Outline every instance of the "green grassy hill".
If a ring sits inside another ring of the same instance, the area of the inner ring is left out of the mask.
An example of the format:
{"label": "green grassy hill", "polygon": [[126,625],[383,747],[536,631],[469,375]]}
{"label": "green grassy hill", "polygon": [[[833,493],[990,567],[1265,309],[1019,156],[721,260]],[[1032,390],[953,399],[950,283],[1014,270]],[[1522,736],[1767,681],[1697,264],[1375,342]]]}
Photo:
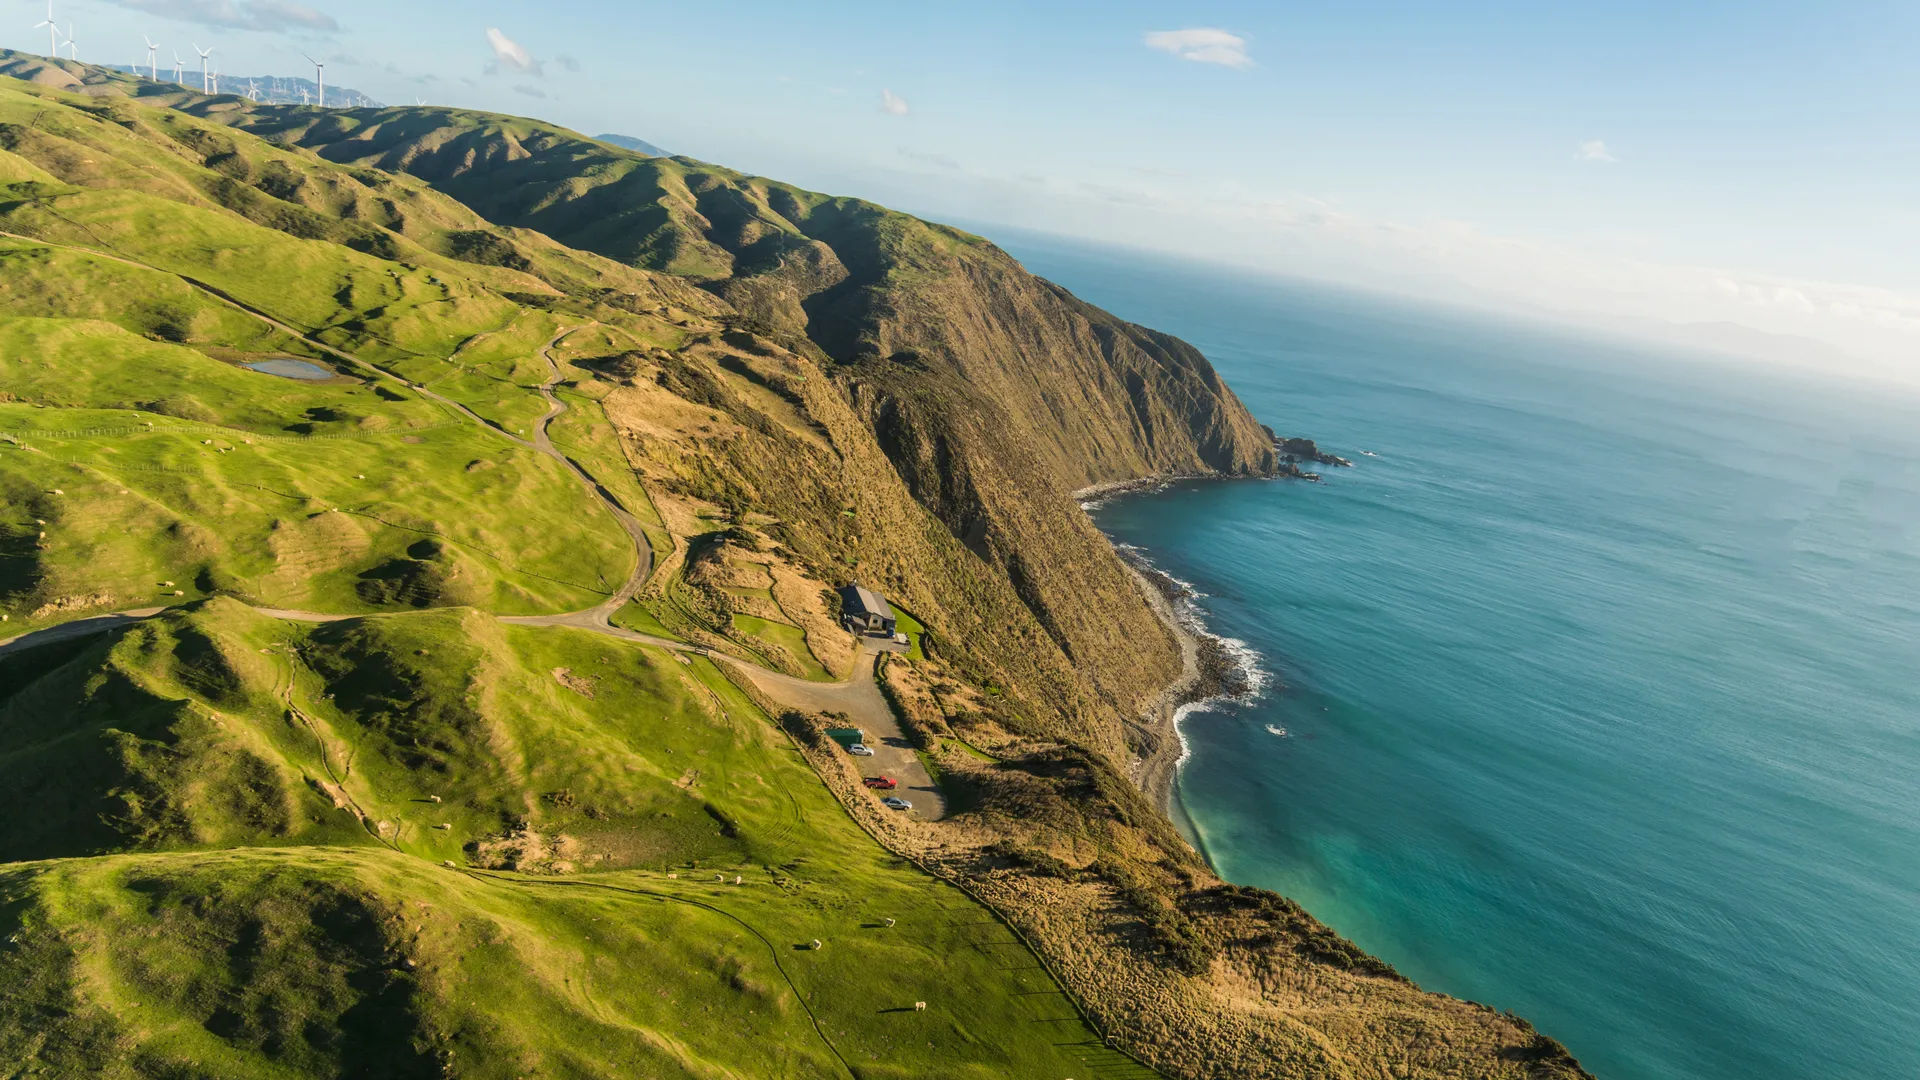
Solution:
{"label": "green grassy hill", "polygon": [[[509,614],[589,608],[625,582],[634,564],[621,529],[556,461],[497,437],[408,386],[421,383],[510,431],[524,434],[548,407],[533,387],[549,378],[537,348],[564,325],[590,322],[596,296],[659,299],[684,291],[543,240],[518,246],[543,255],[520,270],[444,257],[414,243],[464,236],[516,243],[452,201],[410,182],[340,169],[171,112],[0,86],[0,240],[0,434],[1,544],[0,607],[21,630],[93,612],[227,592],[267,606],[341,612],[466,603]],[[314,361],[333,377],[307,384],[244,370],[243,364],[278,357]],[[389,372],[344,361],[321,344],[343,348]],[[575,308],[563,314],[525,305],[532,300]]]}
{"label": "green grassy hill", "polygon": [[[0,894],[0,1062],[10,1074],[134,1076],[395,1075],[926,1076],[1070,1075],[1138,1068],[1100,1044],[1042,969],[990,911],[886,852],[850,820],[777,727],[706,660],[680,658],[578,630],[509,627],[484,614],[573,610],[596,604],[628,577],[634,556],[618,526],[559,463],[487,427],[523,434],[546,412],[544,346],[581,326],[610,348],[684,344],[674,322],[724,309],[705,293],[487,222],[414,180],[340,167],[172,112],[0,85],[0,418],[0,595],[9,634],[125,606],[170,608],[127,631],[0,656]],[[646,504],[592,395],[564,391],[570,406],[553,438],[629,505]],[[243,364],[295,358],[324,369],[318,382],[275,378]],[[260,606],[349,614],[419,611],[322,623],[274,620]]]}
{"label": "green grassy hill", "polygon": [[622,532],[559,463],[497,437],[392,382],[340,376],[309,384],[245,370],[193,348],[138,337],[113,324],[86,319],[0,319],[0,380],[14,400],[0,404],[0,533],[9,555],[0,565],[0,602],[22,630],[98,609],[132,608],[224,591],[270,607],[349,612],[452,603],[478,604],[505,613],[572,610],[593,605],[620,586],[634,566]]}
{"label": "green grassy hill", "polygon": [[847,817],[777,728],[711,666],[579,631],[508,628],[470,610],[381,617],[318,626],[278,621],[218,599],[48,658],[0,660],[0,815],[14,824],[0,842],[0,1063],[10,1071],[109,1076],[647,1076],[860,1077],[1121,1075],[1130,1062],[1100,1047],[1050,980],[988,911],[884,852]]}

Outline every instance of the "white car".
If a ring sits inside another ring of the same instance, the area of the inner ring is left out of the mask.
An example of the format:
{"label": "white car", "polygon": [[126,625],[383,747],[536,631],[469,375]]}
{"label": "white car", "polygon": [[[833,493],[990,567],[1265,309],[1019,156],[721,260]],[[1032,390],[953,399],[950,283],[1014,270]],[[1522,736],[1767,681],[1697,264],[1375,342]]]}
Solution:
{"label": "white car", "polygon": [[897,797],[887,797],[882,800],[883,804],[889,808],[898,811],[908,811],[913,809],[913,804],[909,801],[905,799]]}
{"label": "white car", "polygon": [[871,748],[859,743],[855,743],[848,747],[848,753],[854,756],[861,756],[863,757],[874,756],[874,752]]}

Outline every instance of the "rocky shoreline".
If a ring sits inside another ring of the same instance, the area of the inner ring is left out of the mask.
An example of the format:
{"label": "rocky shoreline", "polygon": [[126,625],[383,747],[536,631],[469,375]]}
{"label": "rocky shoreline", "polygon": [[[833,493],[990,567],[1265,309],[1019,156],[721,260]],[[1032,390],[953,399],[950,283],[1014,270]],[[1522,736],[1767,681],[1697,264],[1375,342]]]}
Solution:
{"label": "rocky shoreline", "polygon": [[[1174,635],[1182,654],[1182,675],[1159,692],[1137,720],[1128,721],[1129,738],[1137,753],[1127,771],[1152,804],[1171,819],[1182,819],[1174,803],[1174,784],[1187,750],[1177,727],[1183,709],[1206,701],[1244,699],[1259,690],[1243,659],[1233,655],[1226,640],[1208,632],[1192,608],[1194,592],[1190,586],[1160,569],[1140,550],[1116,542],[1114,549],[1133,577],[1156,617]],[[1224,479],[1216,474],[1167,474],[1093,485],[1070,493],[1087,511],[1114,497],[1160,490],[1181,480]],[[1301,460],[1341,467],[1352,467],[1352,461],[1321,451],[1311,439],[1274,437],[1274,449],[1280,453],[1278,476],[1318,482],[1321,476],[1300,469]]]}
{"label": "rocky shoreline", "polygon": [[1158,490],[1183,480],[1220,479],[1217,475],[1197,473],[1180,473],[1176,474],[1162,474],[1126,480],[1104,482],[1081,488],[1069,493],[1069,497],[1081,504],[1084,509],[1114,497]]}
{"label": "rocky shoreline", "polygon": [[1193,589],[1151,563],[1142,552],[1122,544],[1114,547],[1132,573],[1155,614],[1179,642],[1184,667],[1180,678],[1163,690],[1130,728],[1139,752],[1129,768],[1135,783],[1157,809],[1174,819],[1173,787],[1187,751],[1177,727],[1183,708],[1206,701],[1244,697],[1255,690],[1242,663],[1232,655],[1223,639],[1204,631],[1182,605],[1192,605]]}
{"label": "rocky shoreline", "polygon": [[[1276,456],[1274,478],[1288,478],[1319,482],[1322,474],[1305,470],[1303,464],[1350,468],[1354,466],[1354,461],[1321,450],[1313,439],[1276,436],[1267,428]],[[1071,492],[1070,497],[1089,510],[1108,499],[1119,496],[1154,491],[1184,480],[1215,480],[1232,478],[1216,473],[1169,473],[1089,485]]]}

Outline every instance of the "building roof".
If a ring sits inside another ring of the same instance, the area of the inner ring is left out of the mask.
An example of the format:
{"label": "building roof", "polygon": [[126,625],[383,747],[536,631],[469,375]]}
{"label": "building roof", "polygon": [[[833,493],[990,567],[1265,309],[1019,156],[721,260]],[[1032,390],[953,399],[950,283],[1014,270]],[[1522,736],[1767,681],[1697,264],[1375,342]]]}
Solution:
{"label": "building roof", "polygon": [[884,619],[895,619],[895,614],[888,601],[881,595],[858,584],[851,584],[841,590],[844,608],[848,614],[859,616],[868,614],[877,615]]}

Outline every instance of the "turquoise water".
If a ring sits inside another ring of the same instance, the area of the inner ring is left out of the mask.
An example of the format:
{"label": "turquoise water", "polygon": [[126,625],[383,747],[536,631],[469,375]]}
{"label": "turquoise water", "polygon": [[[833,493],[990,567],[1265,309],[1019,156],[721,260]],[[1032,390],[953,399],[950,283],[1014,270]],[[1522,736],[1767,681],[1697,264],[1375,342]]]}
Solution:
{"label": "turquoise water", "polygon": [[1857,1080],[1920,1077],[1920,399],[1903,393],[1753,371],[1346,294],[1080,250],[1014,236],[1007,245],[1034,270],[1111,309],[1199,344],[1262,420],[1359,462],[1320,485],[1278,482],[1205,483],[1112,502],[1096,511],[1099,524],[1205,594],[1199,603],[1212,630],[1249,644],[1274,680],[1259,700],[1190,715],[1180,796],[1210,855],[1226,878],[1277,889],[1426,986],[1524,1014],[1609,1080]]}

